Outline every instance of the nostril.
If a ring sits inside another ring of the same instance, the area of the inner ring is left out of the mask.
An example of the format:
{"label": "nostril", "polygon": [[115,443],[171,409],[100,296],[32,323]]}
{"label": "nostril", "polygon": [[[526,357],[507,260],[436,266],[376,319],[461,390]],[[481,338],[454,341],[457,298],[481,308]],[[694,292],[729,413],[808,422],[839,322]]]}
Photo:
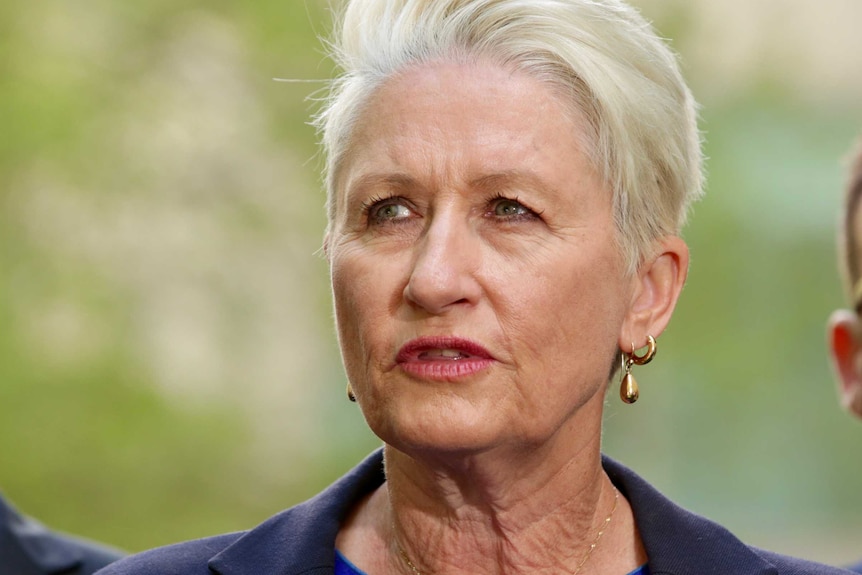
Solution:
{"label": "nostril", "polygon": [[469,244],[464,241],[467,231],[450,224],[450,219],[438,216],[433,227],[426,234],[421,243],[417,244],[407,283],[404,287],[403,296],[410,305],[433,314],[439,314],[454,306],[461,307],[475,302],[478,292],[475,275],[477,267],[476,249],[469,249]]}
{"label": "nostril", "polygon": [[447,309],[454,305],[470,303],[470,295],[464,291],[465,278],[453,273],[415,273],[405,287],[403,294],[406,300],[412,305],[432,313],[442,313]]}

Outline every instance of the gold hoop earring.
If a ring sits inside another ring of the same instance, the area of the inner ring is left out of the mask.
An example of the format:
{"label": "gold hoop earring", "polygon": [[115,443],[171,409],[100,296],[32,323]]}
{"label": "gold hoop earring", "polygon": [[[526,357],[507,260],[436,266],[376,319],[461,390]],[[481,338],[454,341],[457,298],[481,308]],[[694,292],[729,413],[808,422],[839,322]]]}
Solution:
{"label": "gold hoop earring", "polygon": [[355,403],[356,401],[356,397],[354,393],[350,384],[349,382],[346,389],[348,400]]}
{"label": "gold hoop earring", "polygon": [[657,349],[656,341],[651,335],[647,335],[647,351],[641,356],[636,355],[636,351],[633,342],[631,353],[622,352],[621,357],[621,366],[624,373],[621,380],[620,391],[620,396],[623,402],[630,404],[635,403],[639,397],[639,387],[634,377],[631,373],[631,369],[633,365],[644,365],[650,362],[655,356]]}
{"label": "gold hoop earring", "polygon": [[656,341],[651,335],[647,335],[647,350],[642,357],[635,354],[634,344],[632,342],[632,351],[629,355],[634,364],[641,365],[645,365],[651,361],[655,356],[657,349]]}

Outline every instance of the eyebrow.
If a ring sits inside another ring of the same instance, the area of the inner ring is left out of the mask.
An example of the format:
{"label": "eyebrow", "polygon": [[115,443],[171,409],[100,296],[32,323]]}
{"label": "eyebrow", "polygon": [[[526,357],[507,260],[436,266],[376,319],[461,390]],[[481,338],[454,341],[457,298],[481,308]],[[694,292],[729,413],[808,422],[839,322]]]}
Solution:
{"label": "eyebrow", "polygon": [[[510,170],[478,176],[467,183],[469,189],[487,193],[498,192],[502,190],[529,189],[557,194],[557,190],[550,186],[539,177],[529,172],[514,170]],[[370,188],[382,188],[397,193],[426,188],[418,180],[404,173],[372,173],[361,176],[348,187],[348,193],[353,194],[364,191]]]}
{"label": "eyebrow", "polygon": [[372,173],[361,176],[355,182],[351,183],[347,191],[350,192],[362,191],[369,188],[376,188],[380,187],[392,190],[407,190],[422,187],[416,179],[406,174],[401,173],[383,174]]}
{"label": "eyebrow", "polygon": [[469,184],[471,188],[477,189],[489,192],[504,190],[523,189],[529,189],[546,192],[557,193],[556,189],[550,186],[539,177],[529,172],[514,170],[500,172],[482,176],[471,181]]}

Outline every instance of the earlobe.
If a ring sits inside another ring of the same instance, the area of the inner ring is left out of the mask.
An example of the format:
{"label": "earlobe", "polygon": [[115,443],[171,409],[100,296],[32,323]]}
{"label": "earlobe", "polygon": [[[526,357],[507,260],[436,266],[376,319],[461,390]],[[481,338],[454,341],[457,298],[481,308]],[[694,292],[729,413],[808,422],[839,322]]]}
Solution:
{"label": "earlobe", "polygon": [[845,409],[859,417],[862,417],[862,346],[857,335],[860,328],[859,319],[851,310],[838,310],[830,316],[828,323],[828,330],[829,344],[833,368],[839,384],[838,390],[841,402]]}
{"label": "earlobe", "polygon": [[689,259],[688,247],[680,237],[669,236],[659,242],[653,256],[644,262],[638,270],[635,287],[629,312],[620,335],[619,345],[622,350],[629,351],[633,343],[638,348],[645,345],[649,334],[657,339],[669,323],[687,276]]}

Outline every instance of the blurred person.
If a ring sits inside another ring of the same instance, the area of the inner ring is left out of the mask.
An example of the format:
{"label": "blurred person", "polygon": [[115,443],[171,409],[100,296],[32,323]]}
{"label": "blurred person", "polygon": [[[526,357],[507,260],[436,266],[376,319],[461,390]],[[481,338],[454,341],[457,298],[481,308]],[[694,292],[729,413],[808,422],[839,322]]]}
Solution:
{"label": "blurred person", "polygon": [[123,556],[120,551],[88,540],[51,531],[35,520],[20,513],[0,494],[0,575],[89,575]]}
{"label": "blurred person", "polygon": [[[862,321],[859,316],[862,311],[862,211],[859,206],[862,199],[862,140],[851,158],[848,181],[838,228],[839,264],[844,288],[852,309],[842,309],[834,311],[828,321],[829,340],[833,366],[838,379],[840,400],[846,411],[862,419]],[[862,561],[851,568],[858,573],[862,573]]]}
{"label": "blurred person", "polygon": [[632,404],[640,395],[632,370],[652,360],[687,276],[689,252],[679,234],[690,204],[702,194],[702,160],[696,106],[672,52],[633,8],[618,0],[354,0],[347,3],[334,49],[342,70],[318,119],[327,161],[328,224],[323,247],[330,266],[337,333],[352,399],[384,446],[314,498],[274,516],[254,529],[154,549],[120,561],[100,572],[104,575],[447,574],[522,574],[827,575],[844,571],[750,547],[719,525],[676,506],[627,467],[601,454],[602,419],[608,385],[619,385],[621,400]]}

